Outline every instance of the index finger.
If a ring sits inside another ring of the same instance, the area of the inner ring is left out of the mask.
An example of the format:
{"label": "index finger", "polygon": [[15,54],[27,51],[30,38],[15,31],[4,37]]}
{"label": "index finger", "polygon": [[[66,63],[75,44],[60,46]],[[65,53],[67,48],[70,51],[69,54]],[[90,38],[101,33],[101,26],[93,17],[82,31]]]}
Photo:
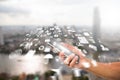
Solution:
{"label": "index finger", "polygon": [[61,44],[66,47],[72,51],[74,53],[82,57],[85,56],[82,52],[81,50],[76,47],[69,44],[63,43]]}

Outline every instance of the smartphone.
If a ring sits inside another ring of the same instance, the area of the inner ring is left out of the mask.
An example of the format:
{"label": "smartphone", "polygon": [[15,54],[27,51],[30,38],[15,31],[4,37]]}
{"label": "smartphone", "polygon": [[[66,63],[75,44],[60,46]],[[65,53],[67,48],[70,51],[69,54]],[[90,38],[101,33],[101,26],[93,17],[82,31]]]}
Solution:
{"label": "smartphone", "polygon": [[[65,57],[67,57],[72,54],[75,54],[73,52],[61,44],[61,42],[53,41],[52,41],[47,44],[57,51],[57,53],[62,52],[64,52]],[[80,57],[76,54],[74,55],[78,56],[78,59],[76,63],[79,63]]]}

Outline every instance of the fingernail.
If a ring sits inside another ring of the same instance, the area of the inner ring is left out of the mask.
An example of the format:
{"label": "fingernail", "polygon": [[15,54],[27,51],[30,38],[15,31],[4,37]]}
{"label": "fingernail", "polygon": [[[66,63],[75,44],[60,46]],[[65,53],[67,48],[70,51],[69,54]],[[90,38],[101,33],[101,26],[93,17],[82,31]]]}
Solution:
{"label": "fingernail", "polygon": [[62,53],[64,53],[64,51],[59,52]]}
{"label": "fingernail", "polygon": [[72,55],[73,56],[75,56],[74,52]]}
{"label": "fingernail", "polygon": [[77,61],[78,57],[78,56],[76,56],[75,58]]}
{"label": "fingernail", "polygon": [[68,64],[70,63],[66,61],[66,64]]}
{"label": "fingernail", "polygon": [[69,64],[69,63],[66,59],[64,62],[65,64]]}

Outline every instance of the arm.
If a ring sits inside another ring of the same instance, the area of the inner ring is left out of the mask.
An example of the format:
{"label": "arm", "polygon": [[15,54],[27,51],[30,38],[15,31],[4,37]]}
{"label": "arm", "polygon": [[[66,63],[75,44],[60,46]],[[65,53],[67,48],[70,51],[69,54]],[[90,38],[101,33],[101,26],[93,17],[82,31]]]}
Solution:
{"label": "arm", "polygon": [[[109,80],[120,80],[120,62],[104,63],[96,62],[97,64],[97,66],[92,66],[88,68],[84,69],[86,70],[93,73],[94,74],[100,76]],[[91,63],[91,62],[92,61],[88,62]],[[92,63],[91,65],[93,65]]]}
{"label": "arm", "polygon": [[91,72],[96,75],[100,76],[109,80],[120,80],[120,62],[105,63],[96,62],[96,61],[88,59],[89,58],[86,58],[84,54],[78,49],[77,48],[67,44],[64,44],[64,46],[65,46],[71,50],[80,57],[80,61],[77,65],[76,62],[78,59],[78,57],[74,55],[73,54],[69,56],[64,60],[64,54],[62,51],[60,54],[61,59],[65,62],[64,63],[70,67],[74,68],[78,68],[83,69],[89,72]]}

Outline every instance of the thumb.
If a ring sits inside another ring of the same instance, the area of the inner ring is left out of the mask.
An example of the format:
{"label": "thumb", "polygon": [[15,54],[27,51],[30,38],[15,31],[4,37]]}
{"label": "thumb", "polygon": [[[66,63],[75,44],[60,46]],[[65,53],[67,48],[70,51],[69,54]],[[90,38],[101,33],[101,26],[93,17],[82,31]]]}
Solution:
{"label": "thumb", "polygon": [[69,44],[63,43],[61,44],[70,50],[74,53],[81,57],[81,58],[84,57],[85,57],[85,55],[81,50],[76,47]]}

